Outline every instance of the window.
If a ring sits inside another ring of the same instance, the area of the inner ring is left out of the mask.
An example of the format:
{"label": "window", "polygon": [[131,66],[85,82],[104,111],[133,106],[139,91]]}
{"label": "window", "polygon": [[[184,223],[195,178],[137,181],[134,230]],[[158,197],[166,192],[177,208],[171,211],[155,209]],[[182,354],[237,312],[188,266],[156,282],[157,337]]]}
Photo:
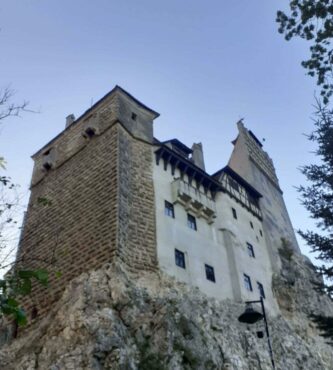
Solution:
{"label": "window", "polygon": [[259,230],[259,231],[261,238],[263,235],[263,234],[262,230]]}
{"label": "window", "polygon": [[187,214],[187,223],[188,227],[194,230],[197,230],[196,220],[195,217],[189,214]]}
{"label": "window", "polygon": [[50,171],[52,167],[52,164],[51,163],[46,161],[43,165],[44,170],[46,171]]}
{"label": "window", "polygon": [[248,198],[250,205],[252,205],[256,207],[257,208],[259,208],[259,204],[258,199],[254,198],[251,194],[248,194]]}
{"label": "window", "polygon": [[131,116],[132,120],[136,121],[137,118],[137,114],[134,113],[133,112]]}
{"label": "window", "polygon": [[169,216],[170,217],[175,218],[174,209],[174,208],[173,204],[167,201],[165,201],[165,206],[164,211],[165,215]]}
{"label": "window", "polygon": [[87,127],[84,132],[83,136],[88,139],[89,138],[90,138],[94,137],[96,133],[94,128],[92,127]]}
{"label": "window", "polygon": [[48,150],[43,153],[42,165],[43,169],[45,172],[49,171],[53,168],[55,157],[55,149],[53,148],[49,148]]}
{"label": "window", "polygon": [[31,320],[35,319],[38,315],[38,310],[36,306],[33,306],[32,310],[31,311]]}
{"label": "window", "polygon": [[253,225],[252,221],[250,221],[250,225],[252,229],[254,229],[254,225]]}
{"label": "window", "polygon": [[253,246],[249,243],[247,243],[247,247],[248,255],[253,258],[255,258],[254,250]]}
{"label": "window", "polygon": [[239,186],[237,182],[233,179],[229,177],[228,180],[230,186],[237,191],[239,191]]}
{"label": "window", "polygon": [[180,267],[184,269],[186,268],[185,261],[185,257],[184,253],[176,249],[175,250],[175,264]]}
{"label": "window", "polygon": [[233,208],[232,207],[232,211],[234,219],[237,219],[237,213],[235,209]]}
{"label": "window", "polygon": [[265,295],[263,285],[259,282],[257,282],[258,292],[259,290],[260,296],[260,297],[265,298]]}
{"label": "window", "polygon": [[245,287],[248,291],[253,291],[250,277],[248,275],[244,274],[243,275],[244,279],[244,283]]}
{"label": "window", "polygon": [[205,263],[205,268],[206,276],[207,280],[211,281],[215,283],[216,279],[215,281],[215,277],[214,268],[213,267],[206,264]]}

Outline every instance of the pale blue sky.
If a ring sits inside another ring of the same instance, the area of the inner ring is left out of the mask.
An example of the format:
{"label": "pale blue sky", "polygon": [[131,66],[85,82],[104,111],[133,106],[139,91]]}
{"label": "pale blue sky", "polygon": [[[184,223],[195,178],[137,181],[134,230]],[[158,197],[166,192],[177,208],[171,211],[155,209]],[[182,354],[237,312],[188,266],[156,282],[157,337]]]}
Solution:
{"label": "pale blue sky", "polygon": [[296,168],[313,160],[309,143],[302,134],[310,132],[313,126],[310,117],[313,110],[315,81],[306,75],[299,62],[307,56],[307,45],[299,41],[287,42],[278,34],[275,19],[277,9],[285,6],[289,1],[245,0],[222,1],[176,0],[161,1],[155,0],[100,0],[92,1],[2,0],[0,7],[0,86],[12,85],[17,91],[15,101],[29,100],[31,109],[39,110],[40,114],[25,114],[19,119],[8,120],[0,129],[0,153],[8,162],[8,174],[27,191],[32,169],[30,156],[64,128],[66,115],[73,113],[78,116],[117,83],[145,104],[162,114],[155,122],[155,136],[162,140],[176,137],[188,145],[201,141],[204,147],[207,171],[211,174],[226,164],[232,150],[231,140],[237,135],[236,122],[243,117],[245,123],[260,139],[265,138],[264,147],[273,158],[289,212],[295,228],[312,227],[306,212],[300,205],[295,187],[305,180]]}

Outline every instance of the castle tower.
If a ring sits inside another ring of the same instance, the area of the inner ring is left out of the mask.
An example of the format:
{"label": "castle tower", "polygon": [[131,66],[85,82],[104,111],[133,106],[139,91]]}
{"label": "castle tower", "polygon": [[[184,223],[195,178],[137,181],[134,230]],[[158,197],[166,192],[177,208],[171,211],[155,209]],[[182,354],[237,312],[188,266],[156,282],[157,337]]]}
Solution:
{"label": "castle tower", "polygon": [[272,265],[277,269],[277,254],[278,250],[281,246],[281,238],[288,242],[295,252],[300,253],[300,251],[283,197],[283,193],[280,188],[278,180],[272,160],[266,152],[262,148],[262,144],[250,130],[246,129],[243,123],[240,120],[237,124],[239,132],[234,144],[234,148],[229,161],[229,166],[247,181],[264,196],[260,200],[260,205],[263,215],[263,226],[267,245],[269,249]]}
{"label": "castle tower", "polygon": [[[190,148],[176,138],[161,143],[153,137],[153,121],[159,114],[144,105],[121,88],[117,86],[76,120],[73,114],[66,117],[66,128],[33,156],[34,166],[31,184],[31,194],[17,257],[17,265],[26,269],[46,268],[50,273],[50,289],[37,285],[23,304],[27,312],[37,312],[41,317],[60,296],[69,281],[84,272],[97,269],[106,263],[119,264],[135,277],[143,271],[154,271],[158,269],[186,283],[197,287],[208,295],[220,299],[230,299],[237,301],[251,300],[259,296],[265,297],[268,309],[272,312],[278,312],[271,284],[273,272],[279,272],[278,250],[281,246],[281,237],[289,241],[295,251],[299,250],[272,161],[264,150],[258,139],[239,122],[238,127],[239,133],[228,165],[211,176],[206,172],[202,144],[196,143]],[[62,276],[56,279],[54,271],[60,271]]]}
{"label": "castle tower", "polygon": [[[25,268],[47,268],[50,272],[50,288],[46,289],[37,285],[24,305],[28,312],[36,303],[39,314],[45,312],[59,296],[69,281],[83,272],[98,268],[105,263],[121,261],[128,271],[153,270],[157,267],[156,252],[154,190],[152,178],[152,166],[153,120],[160,115],[144,105],[118,86],[117,86],[76,120],[73,115],[67,116],[66,129],[33,155],[34,167],[31,184],[31,194],[16,262]],[[51,270],[61,271],[61,278],[55,277]]]}

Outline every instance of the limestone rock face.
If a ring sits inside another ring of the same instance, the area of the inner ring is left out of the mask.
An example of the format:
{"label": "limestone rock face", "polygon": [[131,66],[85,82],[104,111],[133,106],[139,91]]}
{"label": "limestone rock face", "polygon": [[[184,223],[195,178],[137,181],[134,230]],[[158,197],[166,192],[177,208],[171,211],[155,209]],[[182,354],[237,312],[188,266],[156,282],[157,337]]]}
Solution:
{"label": "limestone rock face", "polygon": [[[258,339],[256,332],[263,330],[263,322],[250,326],[239,323],[237,319],[244,309],[244,305],[226,301],[220,302],[207,297],[196,289],[185,286],[160,273],[147,273],[139,279],[132,279],[119,267],[107,265],[99,270],[83,274],[70,283],[59,302],[52,308],[47,317],[34,324],[16,340],[2,348],[0,352],[0,368],[8,370],[67,370],[90,369],[95,370],[110,369],[125,370],[129,369],[160,370],[200,369],[241,370],[267,370],[272,368],[268,352],[266,338]],[[268,317],[277,369],[290,370],[302,369],[309,370],[333,369],[333,348],[327,345],[307,318],[307,311],[320,306],[326,310],[332,309],[326,300],[319,301],[316,293],[306,294],[312,288],[305,285],[314,274],[313,269],[302,261],[296,260],[286,267],[283,275],[274,281],[274,288],[284,316]]]}

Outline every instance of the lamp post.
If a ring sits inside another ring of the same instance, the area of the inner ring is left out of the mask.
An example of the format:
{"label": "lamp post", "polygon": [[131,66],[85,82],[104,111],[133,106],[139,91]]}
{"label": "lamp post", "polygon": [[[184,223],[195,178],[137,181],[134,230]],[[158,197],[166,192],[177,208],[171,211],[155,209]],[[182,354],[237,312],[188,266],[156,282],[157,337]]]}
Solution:
{"label": "lamp post", "polygon": [[[264,304],[263,298],[261,295],[260,300],[252,301],[247,301],[245,302],[246,306],[244,313],[239,316],[238,320],[243,323],[252,324],[262,319],[264,319],[266,333],[269,351],[272,367],[275,370],[275,365],[272,348],[270,338],[268,326],[265,309]],[[254,303],[261,303],[262,313],[258,312],[253,309],[252,304],[256,304]]]}

